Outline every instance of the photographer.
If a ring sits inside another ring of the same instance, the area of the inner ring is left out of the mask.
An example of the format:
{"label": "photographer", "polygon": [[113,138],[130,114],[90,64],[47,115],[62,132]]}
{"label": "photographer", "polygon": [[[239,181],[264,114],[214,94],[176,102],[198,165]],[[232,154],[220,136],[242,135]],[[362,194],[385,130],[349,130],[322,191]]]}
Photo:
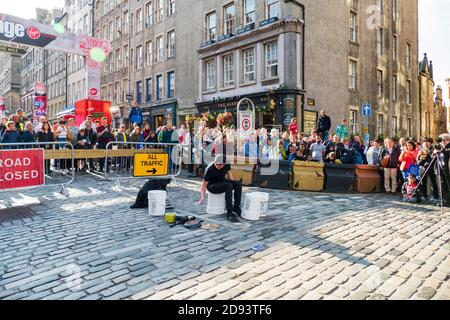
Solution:
{"label": "photographer", "polygon": [[442,149],[439,145],[433,146],[434,142],[433,138],[427,138],[423,143],[420,150],[417,161],[419,165],[420,169],[420,176],[422,177],[423,181],[421,185],[421,192],[424,200],[428,200],[428,186],[431,182],[432,190],[432,196],[430,202],[436,203],[438,200],[438,187],[436,177],[435,168],[436,164],[434,161],[432,167],[430,167],[433,160],[433,151]]}
{"label": "photographer", "polygon": [[[98,149],[106,150],[107,145],[111,142],[115,140],[115,139],[110,126],[106,117],[101,118],[101,122],[100,126],[97,128],[98,144]],[[105,159],[102,157],[99,161],[100,166],[99,171],[102,172],[104,171]],[[109,168],[109,164],[107,164],[107,171]]]}
{"label": "photographer", "polygon": [[450,193],[449,182],[448,180],[450,176],[450,166],[449,168],[450,162],[450,134],[443,134],[438,138],[442,139],[441,145],[443,149],[439,150],[435,150],[434,154],[438,154],[441,153],[443,158],[443,172],[441,172],[441,180],[444,203],[445,206],[450,206]]}

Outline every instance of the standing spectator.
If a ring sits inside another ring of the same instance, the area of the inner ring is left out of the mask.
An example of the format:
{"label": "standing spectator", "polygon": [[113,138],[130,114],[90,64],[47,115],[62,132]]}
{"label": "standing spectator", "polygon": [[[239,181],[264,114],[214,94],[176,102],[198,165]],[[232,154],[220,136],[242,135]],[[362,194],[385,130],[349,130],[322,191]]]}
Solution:
{"label": "standing spectator", "polygon": [[288,132],[284,132],[282,136],[283,147],[285,151],[285,153],[287,152],[290,144],[290,133]]}
{"label": "standing spectator", "polygon": [[33,126],[31,122],[26,122],[25,125],[25,129],[22,135],[22,142],[32,143],[36,142],[36,137],[35,135]]}
{"label": "standing spectator", "polygon": [[403,175],[404,180],[406,181],[410,173],[414,174],[416,176],[420,175],[419,174],[419,166],[417,165],[418,151],[416,145],[414,141],[408,141],[406,145],[406,149],[402,152],[399,158],[399,160],[401,163],[400,169]]}
{"label": "standing spectator", "polygon": [[92,115],[88,115],[86,118],[86,119],[79,127],[80,131],[82,129],[86,129],[86,124],[88,121],[91,125],[91,129],[95,132],[93,133],[97,133],[96,128],[97,127],[92,126],[93,122],[93,117]]}
{"label": "standing spectator", "polygon": [[402,151],[402,152],[407,150],[407,143],[405,138],[401,138],[399,141],[400,150]]}
{"label": "standing spectator", "polygon": [[75,119],[73,118],[69,118],[67,124],[68,122],[68,127],[67,125],[68,131],[68,141],[73,145],[71,146],[76,146],[77,144],[77,138],[79,131],[78,127],[75,124]]}
{"label": "standing spectator", "polygon": [[[0,142],[3,144],[16,143],[20,143],[21,141],[21,137],[18,131],[17,130],[16,124],[12,121],[8,121],[6,125],[7,128],[3,134]],[[5,149],[12,149],[16,147],[2,146]]]}
{"label": "standing spectator", "polygon": [[130,141],[138,144],[136,144],[131,147],[138,149],[143,149],[143,145],[139,143],[143,143],[144,141],[143,136],[141,132],[141,130],[139,126],[138,126],[136,127],[135,127],[131,135],[130,136]]}
{"label": "standing spectator", "polygon": [[288,129],[290,133],[290,135],[294,135],[297,136],[298,132],[298,127],[297,120],[295,117],[293,118],[292,119]]}
{"label": "standing spectator", "polygon": [[377,139],[378,140],[372,141],[370,147],[368,147],[366,154],[367,161],[369,165],[378,165],[379,163],[379,155],[381,148],[381,141]]}
{"label": "standing spectator", "polygon": [[19,120],[20,125],[22,129],[23,132],[25,129],[26,118],[25,115],[24,111],[22,109],[19,109],[18,108],[17,113]]}
{"label": "standing spectator", "polygon": [[324,161],[323,159],[326,149],[323,143],[320,135],[317,135],[316,138],[316,142],[311,145],[310,152],[311,150],[312,161],[317,162],[323,163]]}
{"label": "standing spectator", "polygon": [[[44,122],[41,127],[41,128],[37,134],[37,141],[41,143],[45,143],[54,142],[54,138],[53,133],[51,130],[51,127],[49,122]],[[45,160],[45,173],[47,174],[51,173],[50,166],[50,160]],[[49,150],[53,149],[54,145],[50,144],[44,144],[40,147],[46,149],[44,150]]]}
{"label": "standing spectator", "polygon": [[177,144],[179,143],[177,134],[176,134],[171,123],[168,123],[166,126],[166,130],[164,131],[163,132],[162,142],[164,143],[168,143]]}
{"label": "standing spectator", "polygon": [[46,116],[42,116],[39,118],[39,122],[34,129],[35,129],[35,133],[37,134],[41,131],[43,124],[47,122],[47,118]]}
{"label": "standing spectator", "polygon": [[63,120],[61,120],[58,124],[58,125],[54,134],[57,141],[60,142],[59,147],[61,149],[65,149],[66,145],[65,143],[62,143],[67,141],[68,131],[67,126],[67,122]]}
{"label": "standing spectator", "polygon": [[350,138],[349,129],[349,128],[347,125],[347,120],[345,119],[343,119],[341,124],[338,125],[336,131],[336,133],[341,141],[343,139],[346,138]]}
{"label": "standing spectator", "polygon": [[[98,145],[98,149],[106,150],[107,147],[110,142],[115,141],[115,139],[113,135],[112,136],[111,128],[106,117],[101,118],[101,126],[100,124],[97,128]],[[99,163],[100,167],[98,171],[103,172],[105,167],[105,157],[104,159],[103,157],[99,159]],[[110,170],[109,169],[109,164],[106,164],[106,171]]]}
{"label": "standing spectator", "polygon": [[129,119],[130,123],[135,124],[135,122],[138,126],[142,126],[143,122],[143,118],[142,111],[139,106],[139,104],[137,100],[136,99],[133,103],[133,106],[130,111],[129,115]]}
{"label": "standing spectator", "polygon": [[[365,149],[363,144],[359,136],[355,136],[350,144],[350,148],[354,150],[358,153],[362,160],[362,163],[357,163],[355,164],[360,164],[367,163],[365,153],[364,154]],[[359,162],[361,161],[356,161]]]}
{"label": "standing spectator", "polygon": [[328,141],[329,131],[331,128],[331,120],[329,116],[327,116],[324,110],[321,110],[317,125],[317,132],[322,135],[323,140],[324,142]]}
{"label": "standing spectator", "polygon": [[143,133],[142,131],[144,141],[146,141],[149,136],[151,131],[150,126],[150,124],[146,123],[144,125]]}
{"label": "standing spectator", "polygon": [[424,199],[428,199],[428,186],[431,182],[432,196],[430,201],[434,203],[438,201],[439,193],[434,166],[430,167],[433,157],[433,147],[434,141],[431,137],[424,140],[421,149],[418,156],[418,163],[420,170],[420,175],[418,175],[424,179],[421,185],[421,192]]}
{"label": "standing spectator", "polygon": [[21,123],[18,115],[16,114],[12,115],[11,114],[10,120],[13,121],[16,127],[17,132],[21,135],[23,133],[24,127],[24,123]]}
{"label": "standing spectator", "polygon": [[8,117],[4,116],[2,118],[1,116],[0,129],[0,140],[3,134],[6,130],[7,129]]}
{"label": "standing spectator", "polygon": [[379,158],[381,165],[384,169],[384,173],[385,191],[388,194],[393,193],[397,193],[397,175],[400,153],[401,153],[400,149],[394,142],[393,138],[389,138],[385,140],[385,147],[383,147],[380,153],[380,158]]}

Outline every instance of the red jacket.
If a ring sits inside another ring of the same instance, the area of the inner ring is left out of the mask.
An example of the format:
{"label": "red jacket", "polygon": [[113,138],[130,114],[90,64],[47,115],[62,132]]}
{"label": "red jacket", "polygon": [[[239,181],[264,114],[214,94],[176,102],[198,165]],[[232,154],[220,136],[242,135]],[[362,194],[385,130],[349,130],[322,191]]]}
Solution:
{"label": "red jacket", "polygon": [[297,135],[298,133],[298,125],[295,123],[291,123],[289,126],[289,130],[292,136],[293,135]]}
{"label": "red jacket", "polygon": [[399,161],[401,161],[404,170],[408,170],[411,165],[417,165],[417,161],[418,151],[416,148],[414,151],[406,151],[402,152],[399,158]]}

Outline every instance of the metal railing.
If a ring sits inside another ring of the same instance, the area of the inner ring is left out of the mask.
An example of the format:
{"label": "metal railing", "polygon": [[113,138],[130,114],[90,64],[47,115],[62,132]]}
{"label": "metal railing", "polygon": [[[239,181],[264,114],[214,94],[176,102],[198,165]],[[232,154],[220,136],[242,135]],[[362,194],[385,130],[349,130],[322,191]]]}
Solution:
{"label": "metal railing", "polygon": [[114,181],[114,186],[120,186],[120,180],[126,179],[157,178],[174,178],[180,175],[182,168],[183,149],[180,144],[160,143],[130,142],[110,142],[106,147],[104,160],[101,165],[105,179]]}
{"label": "metal railing", "polygon": [[[8,143],[0,143],[0,191],[21,189],[30,189],[40,187],[48,187],[61,186],[61,193],[67,197],[69,196],[66,187],[75,181],[75,172],[74,168],[75,162],[73,145],[69,142],[58,142]],[[26,150],[42,150],[42,152],[37,153],[37,157],[24,158],[26,163],[21,163],[14,154]],[[35,174],[39,176],[43,175],[43,181],[37,181],[38,185],[21,187],[21,185],[25,185],[28,183],[21,183],[22,180],[36,179]],[[21,171],[17,168],[28,166],[35,169],[32,173],[26,171]],[[42,172],[38,171],[42,168]],[[39,168],[41,164],[43,167]]]}

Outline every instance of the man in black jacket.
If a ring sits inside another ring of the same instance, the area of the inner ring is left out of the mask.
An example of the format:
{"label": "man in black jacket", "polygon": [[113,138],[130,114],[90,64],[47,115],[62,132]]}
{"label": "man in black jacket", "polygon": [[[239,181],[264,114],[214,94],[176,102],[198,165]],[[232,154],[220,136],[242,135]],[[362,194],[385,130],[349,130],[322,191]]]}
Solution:
{"label": "man in black jacket", "polygon": [[330,117],[326,115],[324,110],[321,110],[317,125],[317,131],[322,137],[322,141],[328,141],[329,130],[331,129],[331,121]]}
{"label": "man in black jacket", "polygon": [[397,146],[392,138],[388,138],[385,142],[385,145],[382,149],[379,156],[380,163],[384,169],[384,176],[385,192],[389,194],[392,193],[394,194],[397,193],[397,176],[399,161],[399,159],[401,152],[400,148]]}
{"label": "man in black jacket", "polygon": [[[434,140],[431,138],[427,138],[422,145],[418,157],[418,163],[420,167],[421,172],[421,176],[423,180],[421,187],[422,196],[426,199],[428,199],[428,184],[431,183],[432,189],[432,198],[430,199],[432,202],[436,202],[439,196],[438,188],[435,171],[435,167],[436,163],[433,160],[433,148]],[[432,168],[430,166],[433,161]]]}
{"label": "man in black jacket", "polygon": [[444,204],[446,207],[450,206],[450,150],[450,134],[443,134],[439,137],[442,139],[441,146],[443,147],[442,151],[443,159],[443,172],[441,172],[441,179],[443,196],[444,200]]}

